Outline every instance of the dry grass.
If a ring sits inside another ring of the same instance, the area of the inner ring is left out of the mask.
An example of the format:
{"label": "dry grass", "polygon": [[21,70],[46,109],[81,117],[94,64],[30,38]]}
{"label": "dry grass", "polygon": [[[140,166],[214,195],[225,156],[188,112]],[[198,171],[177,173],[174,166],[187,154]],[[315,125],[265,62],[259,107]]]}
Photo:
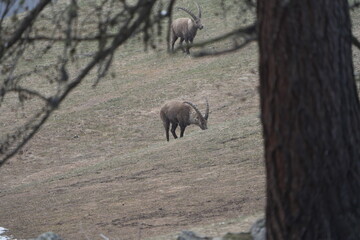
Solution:
{"label": "dry grass", "polygon": [[[100,232],[112,239],[172,239],[178,231],[189,228],[212,235],[221,235],[228,231],[245,231],[263,210],[265,200],[262,140],[259,112],[257,60],[257,45],[253,44],[237,53],[218,57],[195,59],[179,53],[170,57],[166,52],[165,42],[157,51],[144,52],[140,42],[135,39],[117,52],[112,70],[116,78],[106,77],[95,89],[91,87],[93,80],[92,75],[78,88],[69,97],[28,145],[4,167],[0,169],[1,180],[0,185],[0,225],[9,229],[18,238],[33,237],[44,231],[55,231],[66,239],[99,239]],[[183,138],[166,142],[165,135],[159,116],[159,110],[164,102],[174,99],[186,99],[197,103],[200,109],[204,109],[204,97],[210,100],[209,130],[203,131],[195,126],[188,127]],[[214,13],[222,11],[214,4],[206,6],[207,0],[197,1],[204,6],[204,24],[208,26],[204,32],[199,31],[196,41],[204,40],[232,28],[231,18],[235,18],[236,14],[227,16],[228,25],[224,26],[224,19]],[[19,124],[35,107],[29,104],[21,113],[15,112],[11,115],[0,114],[1,130],[8,130],[14,122]],[[355,70],[359,69],[359,53],[354,51]],[[8,110],[15,107],[15,99],[10,99],[4,109]],[[226,47],[227,43],[221,43],[210,47]],[[357,26],[354,33],[359,36],[359,30]]]}

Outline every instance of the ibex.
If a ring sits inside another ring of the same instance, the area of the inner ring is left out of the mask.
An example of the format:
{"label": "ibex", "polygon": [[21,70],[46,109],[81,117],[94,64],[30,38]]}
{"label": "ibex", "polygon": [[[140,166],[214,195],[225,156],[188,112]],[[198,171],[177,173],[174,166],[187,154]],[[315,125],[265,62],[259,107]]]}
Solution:
{"label": "ibex", "polygon": [[176,8],[182,10],[189,14],[192,18],[193,19],[187,18],[179,18],[173,21],[172,25],[171,26],[172,34],[172,38],[171,42],[172,46],[172,52],[174,52],[174,45],[177,39],[180,38],[180,46],[184,52],[184,50],[182,46],[183,41],[185,40],[187,46],[186,47],[186,53],[189,54],[189,43],[193,43],[193,41],[196,35],[198,29],[202,30],[203,26],[201,22],[201,7],[195,2],[196,5],[198,9],[198,17],[186,8],[180,7]]}
{"label": "ibex", "polygon": [[[185,129],[188,125],[194,124],[199,126],[203,130],[207,129],[207,121],[209,113],[209,104],[206,98],[206,111],[204,117],[198,109],[193,103],[185,101],[185,102],[176,101],[168,102],[161,108],[160,112],[160,116],[163,122],[166,134],[167,141],[169,141],[169,133],[170,123],[172,124],[171,131],[172,134],[175,139],[177,138],[176,132],[175,132],[178,125],[180,126],[180,137],[183,137]],[[195,110],[195,112],[191,110]]]}

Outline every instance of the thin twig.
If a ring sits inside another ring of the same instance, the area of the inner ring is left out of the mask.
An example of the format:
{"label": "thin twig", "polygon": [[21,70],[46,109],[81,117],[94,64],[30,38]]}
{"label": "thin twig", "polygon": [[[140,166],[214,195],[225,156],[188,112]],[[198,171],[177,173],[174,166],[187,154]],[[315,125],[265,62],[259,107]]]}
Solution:
{"label": "thin twig", "polygon": [[[251,25],[246,27],[242,27],[232,31],[224,34],[215,38],[204,41],[199,43],[191,44],[190,43],[189,47],[194,48],[199,47],[203,47],[210,44],[225,40],[231,38],[229,37],[238,36],[238,37],[243,36],[252,40],[250,41],[257,40],[256,31],[256,23],[255,23]],[[182,48],[178,47],[174,50],[178,50]]]}
{"label": "thin twig", "polygon": [[37,17],[42,11],[45,7],[45,6],[49,4],[53,0],[43,0],[32,10],[31,10],[29,14],[23,19],[18,28],[14,33],[10,39],[3,45],[0,45],[0,57],[2,56],[4,51],[7,49],[11,48],[14,44],[20,40],[22,35],[32,24]]}
{"label": "thin twig", "polygon": [[[157,0],[140,0],[136,6],[132,7],[132,13],[128,20],[118,32],[115,36],[110,46],[97,53],[89,63],[81,71],[76,78],[65,85],[63,90],[59,91],[57,95],[50,98],[48,98],[48,104],[38,113],[23,127],[19,128],[16,134],[8,135],[5,140],[0,143],[0,167],[3,165],[23,147],[37,132],[50,116],[52,112],[54,112],[66,97],[76,88],[95,66],[112,54],[113,54],[116,49],[132,36],[141,26],[148,17],[156,1]],[[138,16],[134,19],[135,14]]]}
{"label": "thin twig", "polygon": [[32,90],[25,88],[19,87],[15,87],[7,90],[9,92],[16,92],[31,95],[29,96],[34,96],[39,98],[44,101],[48,103],[49,101],[49,99],[43,95],[38,92],[34,90]]}
{"label": "thin twig", "polygon": [[358,48],[360,51],[360,43],[358,39],[353,35],[352,36],[352,44]]}
{"label": "thin twig", "polygon": [[240,49],[245,47],[246,46],[250,43],[257,40],[257,38],[255,37],[250,37],[252,38],[247,38],[243,43],[235,45],[235,46],[230,49],[228,49],[220,51],[201,51],[192,55],[192,56],[197,57],[213,56],[217,56],[226,54],[234,52]]}

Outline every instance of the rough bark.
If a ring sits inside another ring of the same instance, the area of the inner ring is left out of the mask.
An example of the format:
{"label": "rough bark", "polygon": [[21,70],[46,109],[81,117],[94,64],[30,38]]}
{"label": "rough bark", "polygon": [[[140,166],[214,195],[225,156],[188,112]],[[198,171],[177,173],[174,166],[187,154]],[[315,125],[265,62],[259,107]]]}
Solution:
{"label": "rough bark", "polygon": [[266,217],[267,239],[285,240],[296,239],[360,239],[360,107],[354,79],[351,49],[351,25],[347,0],[296,0],[292,1],[280,0],[259,0],[257,13],[259,22],[260,80],[261,109],[265,149],[265,155],[267,178],[267,196]]}

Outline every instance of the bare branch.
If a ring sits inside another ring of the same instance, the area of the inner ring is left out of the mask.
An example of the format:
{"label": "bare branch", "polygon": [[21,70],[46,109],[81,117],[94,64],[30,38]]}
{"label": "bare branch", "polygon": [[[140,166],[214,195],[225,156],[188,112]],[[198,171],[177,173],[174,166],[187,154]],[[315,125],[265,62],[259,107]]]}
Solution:
{"label": "bare branch", "polygon": [[[67,39],[63,37],[57,37],[41,35],[37,35],[33,37],[30,36],[22,37],[21,40],[28,41],[28,42],[41,41],[46,41],[63,42]],[[98,41],[101,39],[112,39],[117,35],[115,34],[107,34],[105,35],[86,36],[82,37],[76,36],[72,37],[72,41],[77,42],[94,41]]]}
{"label": "bare branch", "polygon": [[235,46],[230,49],[228,49],[220,51],[201,51],[192,55],[195,57],[200,57],[211,56],[215,56],[222,55],[234,52],[240,49],[245,47],[246,46],[250,43],[257,40],[257,38],[255,37],[246,38],[244,42],[240,44],[236,44]]}
{"label": "bare branch", "polygon": [[167,51],[170,53],[171,48],[170,43],[171,30],[172,18],[173,8],[176,2],[176,0],[171,0],[166,11],[164,15],[164,17],[168,17],[169,20],[168,20],[166,42],[167,40]]}
{"label": "bare branch", "polygon": [[[239,44],[237,44],[231,49],[213,52],[205,51],[193,54],[194,57],[200,57],[212,55],[212,56],[224,54],[228,53],[233,52],[242,48],[247,45],[251,42],[257,40],[256,25],[256,23],[255,23],[251,25],[244,28],[244,27],[239,28],[228,33],[222,35],[215,38],[211,39],[198,43],[190,45],[190,47],[200,48],[210,44],[222,41],[228,39],[232,37],[241,37],[245,39],[243,43]],[[177,46],[176,51],[180,49],[181,48]]]}
{"label": "bare branch", "polygon": [[8,1],[6,2],[2,2],[2,6],[5,6],[5,8],[1,10],[3,10],[1,17],[0,23],[1,25],[4,19],[7,15],[9,12],[11,8],[14,4],[16,2],[12,1]]}
{"label": "bare branch", "polygon": [[354,3],[350,6],[349,7],[350,10],[354,10],[359,7],[360,7],[360,2],[356,2]]}
{"label": "bare branch", "polygon": [[0,56],[2,56],[5,50],[11,48],[15,43],[19,41],[23,33],[29,28],[40,13],[45,7],[45,6],[49,4],[53,0],[42,0],[34,9],[30,11],[30,12],[22,21],[17,30],[16,29],[14,33],[12,36],[4,45],[0,45]]}
{"label": "bare branch", "polygon": [[[15,134],[11,136],[8,135],[6,141],[0,144],[0,155],[2,158],[0,162],[0,167],[4,165],[7,161],[9,159],[17,153],[17,151],[21,149],[37,132],[40,128],[46,121],[52,112],[51,108],[46,107],[40,111],[23,127],[18,128]],[[11,150],[8,148],[12,148]]]}
{"label": "bare branch", "polygon": [[[136,34],[142,33],[145,46],[154,46],[155,27],[158,23],[158,33],[161,34],[161,25],[164,19],[169,17],[167,40],[169,45],[172,11],[176,0],[167,1],[165,11],[162,7],[162,1],[156,0],[137,0],[135,4],[130,4],[125,1],[106,0],[93,2],[85,6],[93,10],[89,16],[89,11],[81,12],[76,0],[71,0],[69,4],[60,5],[60,10],[51,12],[45,11],[38,19],[39,14],[51,0],[41,0],[37,7],[33,10],[22,21],[15,23],[19,26],[14,28],[13,34],[0,49],[0,60],[12,64],[3,79],[9,83],[2,86],[1,90],[4,97],[7,92],[16,92],[26,98],[35,97],[43,101],[44,105],[36,115],[10,135],[0,140],[0,167],[30,140],[62,102],[83,80],[92,71],[97,67],[97,77],[94,83],[94,87],[105,76],[112,64],[115,50]],[[221,54],[237,50],[256,39],[256,24],[247,27],[238,29],[213,39],[192,46],[199,47],[215,42],[219,42],[228,38],[239,38],[240,45],[235,45],[233,49],[210,53],[213,55]],[[50,89],[56,89],[49,97],[40,90],[27,88],[26,81],[30,80],[33,74],[37,74],[39,81],[47,80],[49,84],[58,84]],[[24,68],[20,68],[18,59],[23,60],[38,60],[37,65],[48,64],[49,55],[51,55],[51,68],[45,67],[41,70],[36,67],[31,70],[27,69],[28,65]],[[85,55],[81,52],[77,53],[77,47],[84,43],[85,48],[78,48],[86,51],[90,48],[93,53],[85,62],[80,61],[75,57]],[[152,12],[156,2],[159,2],[159,11]],[[54,26],[51,30],[43,26],[49,23]],[[92,47],[96,44],[87,43],[97,42],[96,50]],[[63,47],[62,52],[57,51],[59,46]],[[199,53],[203,55],[209,55],[209,53]],[[75,68],[74,64],[78,64],[79,68]]]}
{"label": "bare branch", "polygon": [[353,35],[352,36],[352,44],[358,48],[360,51],[360,43],[358,39]]}
{"label": "bare branch", "polygon": [[249,7],[256,8],[256,2],[251,0],[244,0],[245,4]]}
{"label": "bare branch", "polygon": [[[75,87],[79,85],[92,69],[105,59],[113,54],[115,50],[134,34],[148,18],[154,5],[157,0],[139,0],[138,4],[131,8],[132,12],[126,23],[119,30],[115,35],[109,47],[103,49],[96,54],[93,58],[80,72],[74,79],[66,84],[63,90],[59,91],[57,95],[47,99],[48,104],[23,127],[19,128],[15,134],[7,136],[0,144],[0,167],[8,161],[11,157],[15,155],[18,150],[26,144],[46,121],[51,114],[56,109]],[[108,68],[107,63],[104,68]],[[110,61],[111,63],[111,56]]]}
{"label": "bare branch", "polygon": [[244,28],[242,27],[228,33],[222,35],[215,38],[211,39],[198,43],[191,45],[191,47],[203,47],[209,44],[215,43],[221,41],[228,39],[231,37],[248,37],[257,39],[256,32],[256,23]]}
{"label": "bare branch", "polygon": [[11,92],[16,92],[21,94],[25,94],[31,96],[37,97],[44,101],[45,102],[49,103],[49,99],[38,92],[36,91],[25,88],[19,87],[16,87],[12,88],[6,91]]}
{"label": "bare branch", "polygon": [[104,60],[104,62],[99,64],[98,74],[94,84],[93,83],[93,87],[96,87],[102,77],[103,78],[105,76],[112,63],[114,54],[112,52],[108,58]]}

